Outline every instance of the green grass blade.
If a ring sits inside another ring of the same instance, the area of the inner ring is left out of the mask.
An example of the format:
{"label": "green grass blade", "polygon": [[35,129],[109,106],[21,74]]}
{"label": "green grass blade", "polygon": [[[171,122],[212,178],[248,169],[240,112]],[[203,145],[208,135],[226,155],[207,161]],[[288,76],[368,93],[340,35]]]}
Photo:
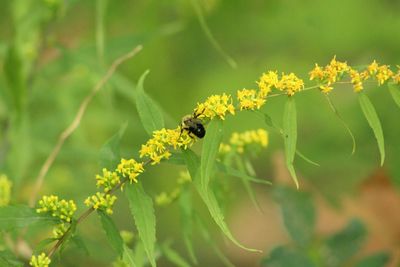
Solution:
{"label": "green grass blade", "polygon": [[297,134],[297,118],[295,101],[293,97],[288,97],[284,110],[283,119],[283,124],[284,142],[285,150],[286,164],[289,171],[295,183],[297,188],[299,188],[299,184],[294,170],[293,163],[296,152]]}
{"label": "green grass blade", "polygon": [[399,108],[400,106],[400,85],[398,84],[390,83],[388,84],[389,90],[393,99]]}
{"label": "green grass blade", "polygon": [[344,120],[333,103],[328,95],[324,94],[327,101],[331,109],[344,127],[350,136],[352,140],[352,154],[354,154],[356,150],[356,143],[355,138],[350,128]]}
{"label": "green grass blade", "polygon": [[216,50],[227,62],[232,68],[236,68],[237,67],[237,63],[233,60],[233,58],[228,55],[221,46],[215,38],[209,28],[206,22],[200,5],[198,1],[199,0],[191,0],[192,5],[194,9],[198,19],[201,27],[210,42]]}
{"label": "green grass blade", "polygon": [[143,126],[146,131],[149,135],[152,135],[153,131],[158,130],[164,127],[164,120],[163,115],[157,105],[150,96],[145,93],[143,85],[145,78],[149,72],[148,70],[143,73],[139,80],[137,85],[135,95],[136,93],[136,104],[138,113]]}
{"label": "green grass blade", "polygon": [[385,159],[385,155],[384,138],[383,132],[379,118],[373,105],[369,99],[367,95],[362,92],[360,93],[359,94],[359,102],[364,115],[369,124],[373,131],[377,141],[381,157],[381,163],[380,161],[381,167],[383,164]]}
{"label": "green grass blade", "polygon": [[108,240],[111,246],[119,256],[122,256],[124,251],[123,246],[123,240],[115,224],[111,218],[108,215],[101,211],[98,211],[98,213],[103,229],[105,232]]}
{"label": "green grass blade", "polygon": [[207,133],[204,139],[202,150],[200,168],[201,180],[201,184],[204,190],[207,192],[210,179],[210,177],[214,168],[220,145],[223,135],[223,131],[222,127],[223,125],[222,121],[218,119],[213,119],[209,124],[207,128]]}
{"label": "green grass blade", "polygon": [[126,195],[128,199],[129,203],[130,210],[133,216],[140,238],[142,242],[148,258],[152,266],[154,267],[156,266],[155,255],[156,231],[156,221],[154,209],[152,200],[144,191],[140,183],[132,185],[128,185],[126,188]]}

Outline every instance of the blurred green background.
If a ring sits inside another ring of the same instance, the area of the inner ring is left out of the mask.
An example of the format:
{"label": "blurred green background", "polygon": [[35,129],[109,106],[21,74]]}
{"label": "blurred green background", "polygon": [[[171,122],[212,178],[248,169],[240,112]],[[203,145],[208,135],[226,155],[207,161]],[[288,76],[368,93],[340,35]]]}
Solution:
{"label": "blurred green background", "polygon": [[[163,109],[168,127],[175,127],[185,114],[191,113],[197,102],[204,101],[207,96],[224,92],[235,94],[236,89],[255,88],[258,77],[267,70],[294,72],[308,84],[308,73],[316,64],[326,65],[334,55],[353,66],[365,65],[375,60],[393,66],[400,63],[400,2],[392,0],[282,1],[174,0],[140,1],[15,0],[0,2],[0,170],[13,180],[13,203],[26,203],[32,191],[33,182],[42,164],[54,146],[59,135],[72,121],[81,102],[103,75],[113,60],[139,44],[144,46],[143,51],[120,67],[110,82],[98,94],[89,106],[80,126],[66,142],[46,178],[41,194],[56,194],[68,199],[75,199],[83,209],[83,200],[95,190],[95,174],[100,171],[99,152],[102,145],[127,121],[128,127],[121,144],[121,154],[126,157],[137,157],[140,146],[148,138],[138,118],[132,92],[139,76],[147,69],[151,71],[145,82],[145,89]],[[356,96],[349,85],[335,87],[331,97],[356,137],[358,151],[351,157],[351,139],[320,93],[313,90],[296,95],[299,128],[298,149],[322,166],[316,167],[298,158],[295,163],[302,185],[314,195],[318,221],[323,222],[325,211],[330,210],[338,220],[332,226],[336,231],[347,224],[350,211],[356,216],[382,210],[399,214],[399,198],[397,189],[400,184],[400,113],[386,87],[367,86],[367,92],[379,113],[385,136],[387,159],[383,167],[379,168],[379,154],[373,134],[361,112]],[[261,256],[227,247],[210,221],[210,227],[228,257],[238,266],[254,266],[276,246],[289,242],[277,210],[279,203],[271,199],[271,188],[257,187],[258,196],[266,211],[254,229],[265,229],[262,233],[244,242],[265,251]],[[97,218],[93,216],[78,229],[94,258],[72,248],[65,251],[60,266],[101,266],[108,266],[115,257],[105,239]],[[281,165],[283,144],[279,135],[271,131],[269,148],[254,160],[258,176],[275,180],[277,184],[286,183],[279,176],[287,176]],[[237,186],[231,194],[227,220],[239,238],[249,237],[245,224],[257,220],[246,210],[253,209],[241,187]],[[147,192],[153,195],[173,188],[180,168],[167,163],[147,170],[142,178]],[[179,216],[176,206],[157,209],[157,240],[175,239],[176,248],[182,247],[179,235]],[[247,112],[227,119],[226,133],[266,127],[261,119]],[[393,216],[393,229],[372,219],[373,228],[390,239],[377,249],[399,250],[400,237],[399,218]],[[193,3],[199,5],[210,30],[224,51],[236,61],[238,67],[233,69],[208,38],[200,24]],[[120,229],[135,230],[125,202],[121,196],[113,216]],[[206,243],[196,238],[196,245],[201,265],[218,266],[222,265]],[[269,99],[264,110],[280,125],[285,97]],[[383,191],[371,190],[372,197],[379,199],[390,194],[393,198],[370,209],[363,198],[371,187]],[[269,239],[269,234],[281,230],[281,239]],[[32,233],[30,240],[33,245],[42,238]],[[370,215],[362,217],[368,229]],[[277,222],[275,226],[267,224],[271,220]],[[234,221],[239,217],[246,222]]]}

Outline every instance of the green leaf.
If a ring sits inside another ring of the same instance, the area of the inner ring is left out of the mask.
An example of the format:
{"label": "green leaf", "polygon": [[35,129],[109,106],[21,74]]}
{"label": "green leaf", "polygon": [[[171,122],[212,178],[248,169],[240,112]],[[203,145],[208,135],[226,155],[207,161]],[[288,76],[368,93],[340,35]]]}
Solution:
{"label": "green leaf", "polygon": [[363,244],[366,237],[366,230],[363,224],[358,220],[353,219],[344,229],[330,237],[326,242],[326,247],[322,250],[324,253],[323,257],[329,259],[329,266],[343,266],[344,263],[359,251],[359,250]]}
{"label": "green leaf", "polygon": [[102,147],[100,151],[100,166],[109,169],[107,170],[111,170],[115,169],[119,162],[121,158],[120,153],[120,143],[121,139],[125,132],[128,124],[124,123],[120,128],[118,132],[111,137]]}
{"label": "green leaf", "polygon": [[[135,257],[133,251],[128,247],[124,244],[123,247],[123,255],[122,259],[124,263],[126,263],[128,267],[140,267],[136,264],[135,259]],[[142,266],[141,264],[140,266]]]}
{"label": "green leaf", "polygon": [[201,185],[206,192],[208,191],[208,187],[211,175],[214,168],[219,149],[220,144],[222,140],[223,134],[222,127],[223,125],[221,120],[215,119],[210,122],[207,128],[207,133],[204,139],[203,143],[201,159],[200,167],[201,177]]}
{"label": "green leaf", "polygon": [[119,231],[111,218],[107,214],[102,211],[98,211],[98,214],[100,218],[103,229],[105,232],[108,240],[111,246],[119,256],[122,256],[123,252],[123,240],[119,232]]}
{"label": "green leaf", "polygon": [[199,216],[197,216],[195,217],[197,224],[197,225],[202,235],[205,240],[210,246],[213,249],[209,249],[214,252],[221,261],[226,267],[235,267],[235,266],[224,254],[219,247],[214,241],[211,237],[206,226],[204,224]]}
{"label": "green leaf", "polygon": [[195,255],[193,246],[192,241],[193,237],[193,209],[192,204],[191,193],[189,190],[188,186],[182,187],[181,193],[179,197],[179,202],[181,219],[182,231],[183,240],[189,255],[192,262],[197,265],[197,259]]}
{"label": "green leaf", "polygon": [[350,128],[344,120],[333,103],[330,98],[327,94],[324,94],[327,101],[331,109],[344,127],[350,136],[352,140],[352,154],[354,154],[356,149],[356,143],[355,138]]}
{"label": "green leaf", "polygon": [[20,205],[16,206],[10,206],[0,207],[0,229],[5,231],[12,230],[16,228],[22,228],[31,226],[35,224],[55,223],[59,222],[59,220],[51,216],[44,214],[38,214],[35,209]]}
{"label": "green leaf", "polygon": [[311,195],[308,193],[295,190],[288,187],[277,187],[274,192],[276,200],[280,205],[282,213],[285,226],[292,239],[301,246],[305,247],[311,243],[313,237],[315,224],[315,209],[312,200]]}
{"label": "green leaf", "polygon": [[223,164],[219,162],[216,163],[216,164],[219,171],[231,176],[236,177],[247,180],[252,182],[262,184],[269,185],[273,184],[271,182],[266,180],[251,176],[241,171],[231,167]]}
{"label": "green leaf", "polygon": [[189,265],[184,258],[178,254],[175,250],[171,248],[169,244],[164,244],[160,247],[163,255],[165,255],[166,259],[168,260],[176,266],[181,267],[190,267],[190,263]]}
{"label": "green leaf", "polygon": [[299,188],[299,184],[293,167],[293,163],[296,152],[297,134],[297,121],[296,108],[295,101],[293,97],[288,97],[284,110],[283,119],[283,126],[284,140],[285,150],[286,164],[295,183],[297,188]]}
{"label": "green leaf", "polygon": [[276,248],[272,251],[268,257],[261,262],[261,266],[266,267],[315,267],[315,264],[307,257],[305,253],[300,252],[293,249],[281,246],[281,247]]}
{"label": "green leaf", "polygon": [[393,99],[397,105],[399,108],[400,106],[400,86],[399,84],[389,83],[388,84],[389,90]]}
{"label": "green leaf", "polygon": [[134,251],[133,258],[137,267],[142,267],[146,265],[146,263],[148,263],[146,259],[146,252],[144,248],[143,243],[139,241],[140,242],[136,242],[136,247],[135,245]]}
{"label": "green leaf", "polygon": [[248,248],[243,245],[234,238],[227,225],[224,219],[224,216],[218,204],[214,194],[212,191],[207,189],[203,186],[201,181],[198,176],[199,176],[200,161],[197,155],[192,151],[188,149],[183,151],[183,155],[190,174],[198,192],[206,205],[213,219],[227,238],[231,240],[237,246],[246,250],[256,252],[260,252],[259,250]]}
{"label": "green leaf", "polygon": [[152,266],[154,267],[156,266],[155,255],[156,231],[156,221],[152,198],[147,195],[144,191],[141,184],[137,183],[138,184],[128,185],[126,189],[126,193],[129,203],[131,213],[133,216],[140,238],[142,242],[148,258]]}
{"label": "green leaf", "polygon": [[23,263],[18,260],[14,254],[9,251],[5,250],[4,251],[0,251],[0,266],[5,267],[23,267],[24,265]]}
{"label": "green leaf", "polygon": [[320,165],[316,162],[313,161],[304,155],[298,150],[296,150],[296,155],[297,155],[305,161],[311,164],[319,167]]}
{"label": "green leaf", "polygon": [[195,11],[201,27],[210,42],[217,51],[227,62],[232,68],[236,68],[237,64],[223,49],[213,35],[208,26],[206,22],[200,5],[198,0],[191,0],[192,5]]}
{"label": "green leaf", "polygon": [[136,104],[138,113],[143,126],[146,131],[149,135],[152,135],[153,131],[158,130],[164,128],[164,121],[162,113],[155,102],[154,102],[152,98],[145,93],[143,86],[144,80],[149,72],[148,70],[143,73],[138,82],[135,93],[136,97]]}
{"label": "green leaf", "polygon": [[369,99],[367,95],[362,92],[360,93],[359,94],[359,102],[364,115],[373,131],[377,141],[381,157],[381,167],[383,164],[385,159],[385,155],[384,138],[382,129],[380,121],[378,116],[373,105]]}
{"label": "green leaf", "polygon": [[389,263],[390,257],[388,253],[384,252],[379,252],[372,255],[367,256],[358,262],[355,266],[356,267],[385,267]]}
{"label": "green leaf", "polygon": [[35,245],[34,249],[34,253],[32,254],[37,254],[45,250],[43,249],[50,244],[57,241],[59,239],[55,238],[47,238],[43,240],[42,240],[36,245]]}

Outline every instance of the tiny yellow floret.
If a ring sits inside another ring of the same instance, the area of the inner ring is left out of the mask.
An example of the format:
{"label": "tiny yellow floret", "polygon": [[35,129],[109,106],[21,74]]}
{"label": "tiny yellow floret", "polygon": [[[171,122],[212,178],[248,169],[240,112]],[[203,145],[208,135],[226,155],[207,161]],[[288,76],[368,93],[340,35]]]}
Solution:
{"label": "tiny yellow floret", "polygon": [[29,261],[30,266],[35,267],[48,267],[51,262],[50,258],[47,257],[45,253],[41,253],[40,255],[36,256],[37,255],[32,255],[30,262]]}

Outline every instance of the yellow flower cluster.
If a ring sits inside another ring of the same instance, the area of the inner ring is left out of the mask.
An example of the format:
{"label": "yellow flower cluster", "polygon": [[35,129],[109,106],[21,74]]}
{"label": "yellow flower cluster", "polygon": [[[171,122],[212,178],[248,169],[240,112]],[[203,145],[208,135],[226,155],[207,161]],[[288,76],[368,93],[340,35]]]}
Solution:
{"label": "yellow flower cluster", "polygon": [[278,83],[276,84],[276,88],[281,91],[286,91],[286,93],[290,96],[294,95],[295,93],[300,91],[304,88],[304,84],[303,80],[299,78],[293,73],[286,75],[282,72],[282,76]]}
{"label": "yellow flower cluster", "polygon": [[386,82],[392,77],[393,82],[399,84],[400,82],[400,71],[396,74],[392,71],[388,65],[379,65],[375,60],[363,71],[359,71],[352,68],[348,66],[346,62],[341,62],[336,60],[335,56],[328,65],[322,68],[316,64],[315,68],[309,73],[310,77],[310,81],[316,79],[321,83],[319,87],[323,93],[329,93],[333,88],[333,84],[341,80],[346,72],[349,76],[355,92],[359,92],[364,89],[363,82],[369,79],[369,78],[373,78],[377,80],[379,86],[384,84]]}
{"label": "yellow flower cluster", "polygon": [[231,96],[224,93],[225,94],[219,95],[213,95],[209,97],[208,97],[206,101],[202,103],[198,103],[196,108],[195,109],[195,114],[198,114],[198,118],[204,118],[213,119],[214,117],[218,117],[223,120],[224,120],[227,113],[229,113],[233,115],[235,114],[235,108],[232,103],[232,98]]}
{"label": "yellow flower cluster", "polygon": [[265,99],[270,92],[271,92],[273,87],[277,87],[275,86],[277,85],[279,80],[277,72],[272,71],[268,71],[268,73],[263,73],[259,80],[258,82],[257,80],[257,84],[259,88],[259,97]]}
{"label": "yellow flower cluster", "polygon": [[254,145],[263,147],[267,147],[268,143],[268,132],[262,128],[257,130],[252,130],[241,133],[234,132],[231,136],[230,140],[228,144],[221,143],[219,150],[221,154],[226,154],[232,151],[234,151],[241,154],[245,152],[250,145]]}
{"label": "yellow flower cluster", "polygon": [[195,142],[194,138],[190,137],[188,131],[182,131],[180,127],[174,129],[165,129],[165,128],[153,132],[153,137],[141,146],[140,153],[140,158],[146,157],[150,159],[152,165],[158,164],[163,159],[168,159],[171,155],[170,151],[170,147],[173,147],[175,149],[181,147],[186,148],[191,146]]}
{"label": "yellow flower cluster", "polygon": [[240,110],[251,110],[260,109],[262,105],[266,102],[266,98],[262,96],[261,92],[256,93],[256,90],[252,89],[243,89],[237,91],[237,98],[239,101]]}
{"label": "yellow flower cluster", "polygon": [[131,183],[133,182],[137,183],[137,176],[144,171],[144,167],[142,162],[138,162],[133,159],[125,160],[127,159],[121,159],[121,161],[119,165],[118,166],[116,171],[124,177],[128,177]]}
{"label": "yellow flower cluster", "polygon": [[2,174],[1,176],[0,174],[0,207],[2,206],[6,206],[9,204],[11,196],[11,191],[12,183],[8,178],[6,175]]}
{"label": "yellow flower cluster", "polygon": [[50,258],[47,257],[45,253],[41,253],[39,256],[33,255],[31,258],[30,263],[29,261],[30,266],[35,267],[48,267],[51,262]]}
{"label": "yellow flower cluster", "polygon": [[62,224],[59,224],[55,227],[53,229],[53,234],[56,239],[58,239],[62,237],[67,231],[69,227],[68,226],[68,225],[64,223],[60,223]]}
{"label": "yellow flower cluster", "polygon": [[120,183],[120,179],[119,175],[115,172],[113,172],[109,171],[105,168],[102,169],[103,175],[96,175],[96,183],[97,187],[104,187],[104,192],[108,192],[115,186]]}
{"label": "yellow flower cluster", "polygon": [[43,213],[47,212],[51,213],[52,216],[55,217],[59,218],[61,221],[70,223],[74,214],[77,209],[76,205],[73,200],[71,200],[67,201],[63,199],[59,200],[58,196],[51,195],[49,196],[43,196],[39,203],[40,208],[36,209],[37,213]]}
{"label": "yellow flower cluster", "polygon": [[117,197],[112,195],[103,193],[101,192],[97,192],[96,194],[91,196],[86,199],[84,203],[89,207],[93,207],[93,209],[98,210],[103,210],[108,214],[112,214],[113,212],[112,208],[114,204],[117,199]]}

